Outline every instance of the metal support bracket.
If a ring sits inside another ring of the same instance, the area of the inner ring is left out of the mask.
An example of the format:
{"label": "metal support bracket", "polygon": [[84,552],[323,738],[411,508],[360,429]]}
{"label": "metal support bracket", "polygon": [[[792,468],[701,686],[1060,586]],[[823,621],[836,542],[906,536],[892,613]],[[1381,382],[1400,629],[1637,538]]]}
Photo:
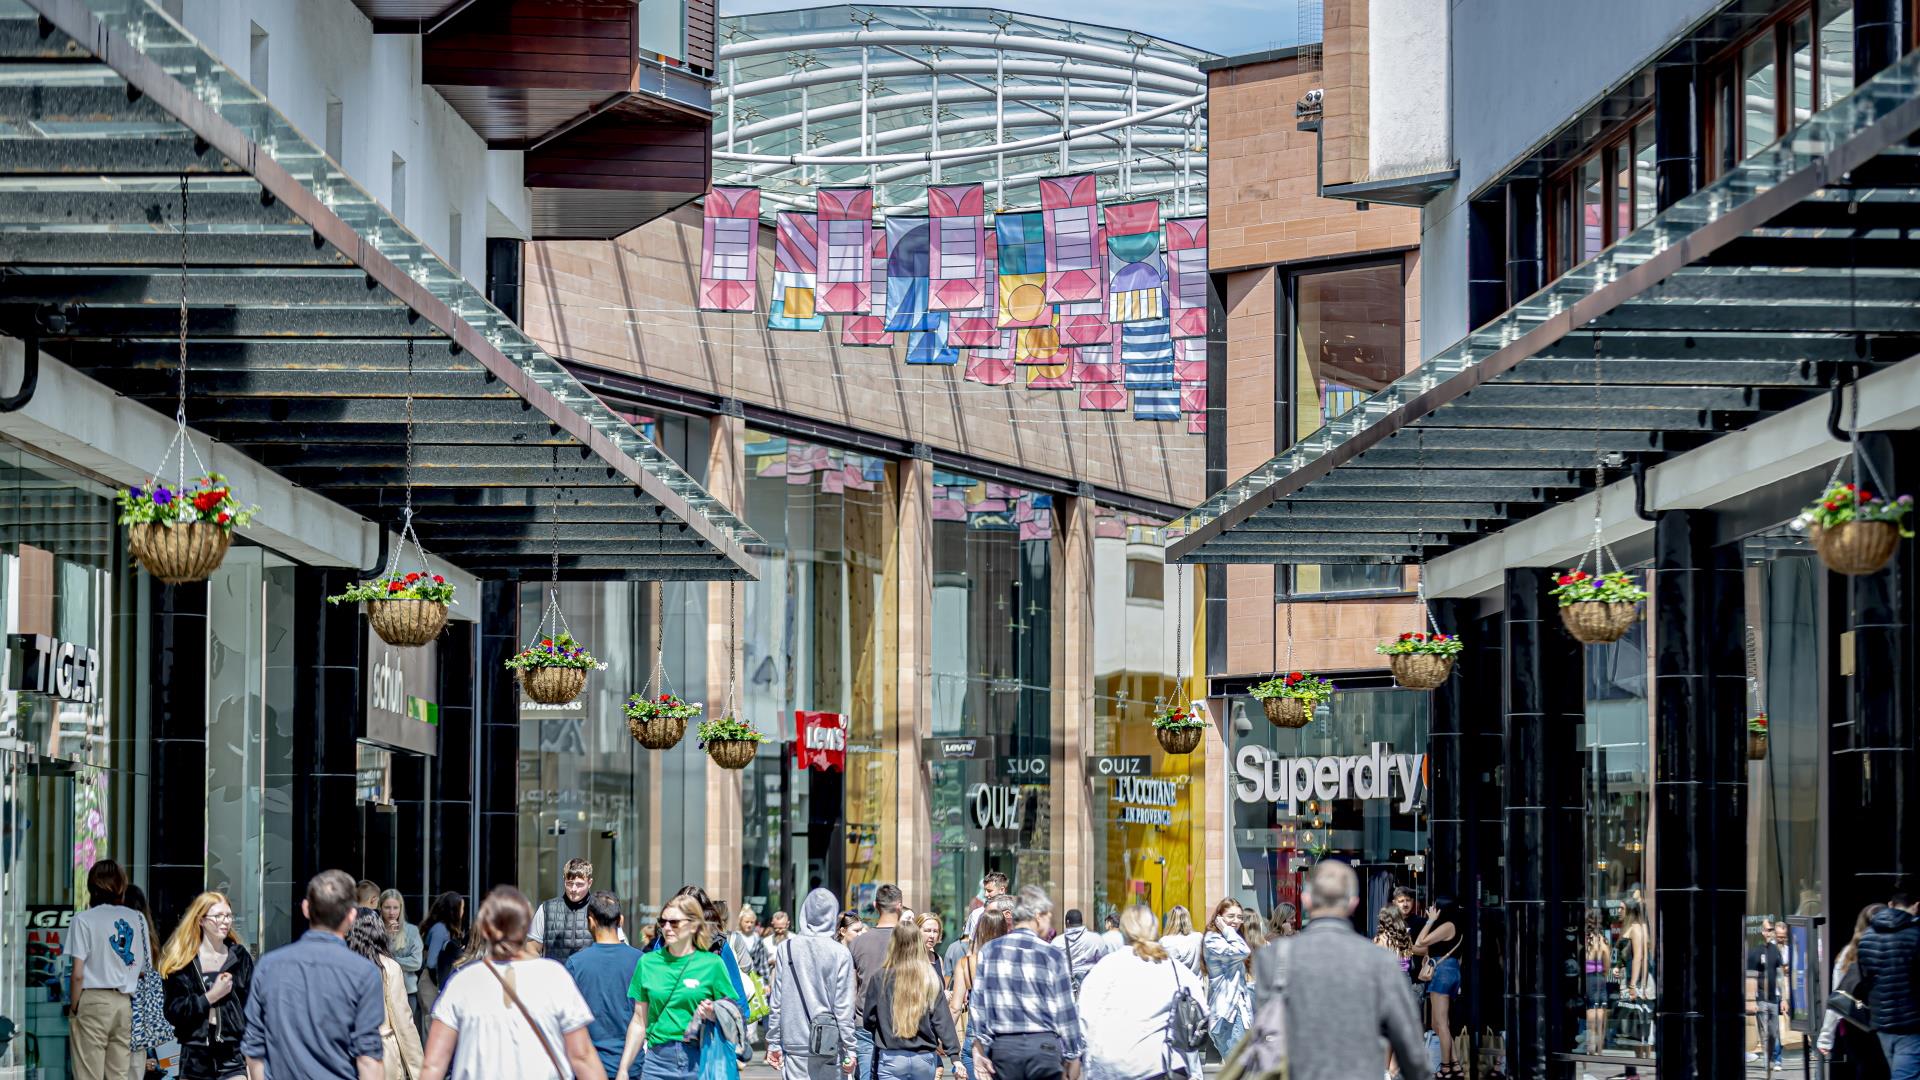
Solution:
{"label": "metal support bracket", "polygon": [[1633,507],[1636,517],[1644,522],[1653,523],[1657,521],[1657,514],[1647,509],[1646,490],[1647,464],[1643,458],[1637,456],[1632,460],[1631,471],[1634,482],[1634,502]]}
{"label": "metal support bracket", "polygon": [[0,400],[0,412],[8,413],[15,412],[27,405],[35,396],[40,366],[39,336],[37,330],[29,328],[21,339],[23,347],[23,369],[19,389],[12,395]]}

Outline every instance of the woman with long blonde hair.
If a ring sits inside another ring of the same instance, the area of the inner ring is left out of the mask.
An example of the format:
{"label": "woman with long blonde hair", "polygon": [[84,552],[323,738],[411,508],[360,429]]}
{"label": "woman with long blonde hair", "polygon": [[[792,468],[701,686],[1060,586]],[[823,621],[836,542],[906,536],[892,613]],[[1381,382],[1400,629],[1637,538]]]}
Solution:
{"label": "woman with long blonde hair", "polygon": [[1177,996],[1183,989],[1198,1002],[1206,1001],[1206,987],[1200,977],[1155,940],[1156,921],[1150,908],[1137,903],[1120,913],[1120,929],[1131,947],[1111,952],[1096,963],[1083,982],[1077,1007],[1087,1052],[1082,1061],[1082,1080],[1150,1080],[1183,1074],[1195,1078],[1201,1077],[1202,1060],[1198,1053],[1175,1053],[1166,1038]]}
{"label": "woman with long blonde hair", "polygon": [[693,1080],[698,1074],[699,1042],[703,1025],[714,1018],[714,1001],[733,999],[736,993],[728,968],[720,955],[712,950],[711,924],[705,907],[694,896],[681,894],[666,902],[657,919],[662,945],[645,953],[637,966],[630,989],[634,1007],[616,1076],[627,1077],[643,1046],[642,1076],[649,1080]]}
{"label": "woman with long blonde hair", "polygon": [[1200,969],[1200,952],[1201,934],[1196,932],[1189,909],[1183,905],[1175,905],[1167,911],[1159,943],[1174,958],[1198,973]]}
{"label": "woman with long blonde hair", "polygon": [[967,1035],[972,989],[977,973],[978,956],[985,943],[1011,932],[1011,899],[1004,896],[995,897],[986,904],[974,920],[969,951],[959,959],[952,977],[949,1005],[963,1038],[960,1057],[953,1062],[955,1077],[966,1078],[973,1069],[973,1047],[971,1037]]}
{"label": "woman with long blonde hair", "polygon": [[873,1034],[877,1080],[927,1080],[940,1066],[940,1057],[956,1057],[960,1046],[950,1010],[943,995],[939,974],[928,962],[925,935],[914,921],[904,920],[892,929],[884,970],[867,985],[860,1013],[861,1026]]}
{"label": "woman with long blonde hair", "polygon": [[163,948],[156,968],[164,979],[165,1013],[181,1045],[181,1075],[184,1080],[224,1080],[245,1075],[245,1061],[240,1049],[254,960],[235,935],[233,911],[226,895],[209,890],[196,896]]}

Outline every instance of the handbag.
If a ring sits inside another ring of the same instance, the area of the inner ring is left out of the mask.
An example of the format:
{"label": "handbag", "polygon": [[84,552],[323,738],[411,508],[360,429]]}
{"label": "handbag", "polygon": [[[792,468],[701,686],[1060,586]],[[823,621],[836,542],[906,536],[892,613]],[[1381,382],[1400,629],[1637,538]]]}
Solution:
{"label": "handbag", "polygon": [[156,1047],[175,1040],[175,1033],[165,1014],[164,980],[153,966],[151,944],[145,940],[147,933],[144,920],[138,920],[148,962],[137,978],[136,986],[131,996],[131,1024],[129,1046],[142,1049]]}
{"label": "handbag", "polygon": [[768,989],[766,981],[757,971],[750,970],[744,973],[747,985],[748,1001],[748,1013],[745,1020],[749,1023],[756,1023],[766,1018],[770,1011],[768,1000]]}
{"label": "handbag", "polygon": [[843,1044],[838,1020],[829,1012],[813,1013],[808,1002],[802,973],[791,965],[792,943],[787,944],[787,971],[791,974],[808,1027],[808,1052],[810,1056],[835,1062],[841,1061],[843,1054]]}
{"label": "handbag", "polygon": [[1426,956],[1423,961],[1415,977],[1415,982],[1426,983],[1431,982],[1434,977],[1436,969],[1436,960],[1430,956]]}
{"label": "handbag", "polygon": [[1827,1008],[1838,1014],[1851,1026],[1867,1031],[1874,1030],[1869,1003],[1871,981],[1862,974],[1861,965],[1857,961],[1848,968],[1828,1000]]}
{"label": "handbag", "polygon": [[499,983],[507,997],[523,1016],[555,1070],[557,1076],[566,1077],[571,1075],[547,1040],[542,1030],[511,984],[506,981],[492,960],[483,953],[479,960]]}

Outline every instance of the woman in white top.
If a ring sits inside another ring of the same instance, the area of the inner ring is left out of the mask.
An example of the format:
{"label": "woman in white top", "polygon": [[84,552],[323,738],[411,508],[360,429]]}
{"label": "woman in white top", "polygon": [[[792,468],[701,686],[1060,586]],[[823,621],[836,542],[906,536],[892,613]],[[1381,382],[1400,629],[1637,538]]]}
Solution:
{"label": "woman in white top", "polygon": [[1168,954],[1197,973],[1200,965],[1200,955],[1199,951],[1201,935],[1195,931],[1189,910],[1184,905],[1175,905],[1166,914],[1161,937],[1158,942]]}
{"label": "woman in white top", "polygon": [[1196,1078],[1202,1076],[1202,1058],[1198,1052],[1178,1053],[1168,1043],[1174,1001],[1179,989],[1185,989],[1198,1001],[1204,1003],[1207,989],[1198,976],[1154,940],[1156,926],[1152,911],[1143,905],[1133,905],[1120,916],[1120,928],[1132,948],[1110,952],[1094,966],[1082,983],[1078,1010],[1084,1039],[1083,1080],[1150,1080],[1183,1074]]}
{"label": "woman in white top", "polygon": [[1201,940],[1201,974],[1208,982],[1208,1010],[1212,1023],[1212,1038],[1223,1060],[1238,1042],[1252,1018],[1251,988],[1248,966],[1251,948],[1241,931],[1245,912],[1236,900],[1224,899],[1214,909]]}
{"label": "woman in white top", "polygon": [[493,890],[479,906],[471,933],[484,945],[476,962],[462,969],[442,988],[434,1007],[421,1080],[492,1080],[509,1076],[521,1080],[605,1080],[605,1072],[587,1029],[593,1016],[564,966],[529,950],[527,938],[532,918],[532,906],[517,889],[504,885]]}

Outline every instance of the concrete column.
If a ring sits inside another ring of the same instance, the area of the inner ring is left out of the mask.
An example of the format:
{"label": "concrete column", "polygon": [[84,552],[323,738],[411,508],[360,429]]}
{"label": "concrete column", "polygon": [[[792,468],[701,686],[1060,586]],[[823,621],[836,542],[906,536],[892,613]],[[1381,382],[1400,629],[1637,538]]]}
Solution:
{"label": "concrete column", "polygon": [[1093,562],[1095,502],[1088,496],[1055,499],[1056,526],[1054,543],[1052,667],[1050,780],[1053,803],[1049,832],[1056,906],[1091,910],[1094,887],[1092,830],[1095,826],[1085,760],[1093,735],[1094,701],[1093,644]]}
{"label": "concrete column", "polygon": [[[705,886],[711,898],[728,901],[729,910],[737,910],[740,898],[743,823],[741,773],[721,768],[709,759],[705,762],[707,799]],[[707,650],[709,715],[718,716],[725,714],[729,681],[729,641],[745,614],[744,588],[719,580],[708,584],[708,646]],[[709,492],[725,506],[741,510],[744,496],[744,419],[738,415],[715,415],[709,426],[707,485]],[[739,707],[737,682],[743,674],[735,671],[735,709]],[[756,718],[761,725],[773,722],[771,718]]]}
{"label": "concrete column", "polygon": [[1902,13],[1905,5],[1898,0],[1855,0],[1853,17],[1854,81],[1857,86],[1899,59],[1903,52],[1904,28],[1902,24]]}
{"label": "concrete column", "polygon": [[896,534],[888,565],[889,601],[895,621],[897,657],[893,708],[898,787],[895,808],[895,854],[894,877],[910,901],[924,907],[931,904],[931,836],[930,778],[922,753],[921,739],[931,735],[932,543],[931,491],[932,461],[912,457],[899,463],[899,496]]}

